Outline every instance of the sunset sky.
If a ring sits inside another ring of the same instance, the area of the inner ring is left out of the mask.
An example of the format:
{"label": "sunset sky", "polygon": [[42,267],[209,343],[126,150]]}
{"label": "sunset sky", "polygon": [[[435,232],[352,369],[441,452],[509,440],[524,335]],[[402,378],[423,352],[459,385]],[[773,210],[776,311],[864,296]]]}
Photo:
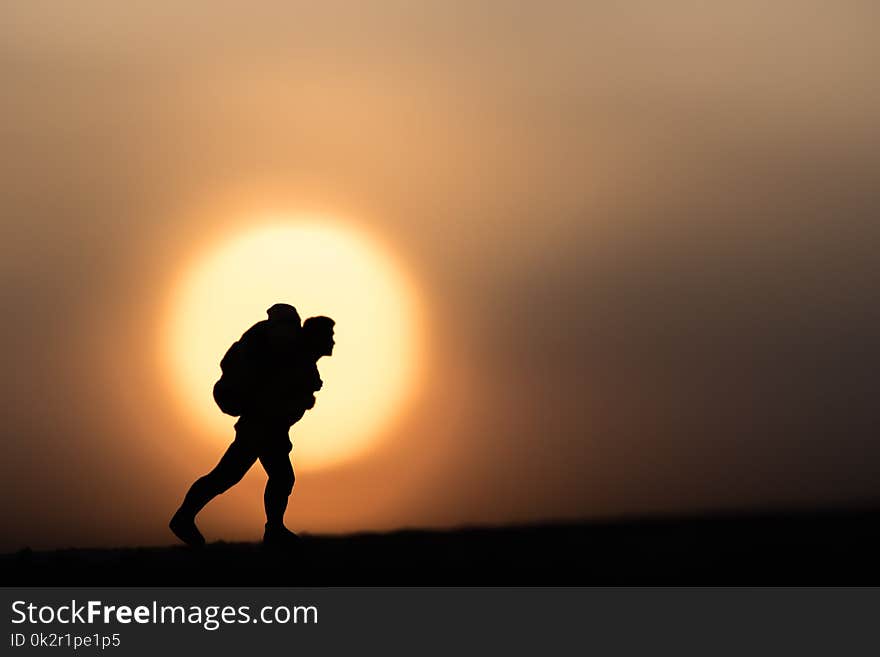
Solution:
{"label": "sunset sky", "polygon": [[[233,436],[231,417],[203,419],[213,380],[181,391],[183,364],[170,346],[187,278],[211,254],[272,224],[297,229],[308,216],[365,246],[377,288],[341,255],[309,289],[329,302],[283,298],[308,314],[336,312],[364,323],[339,322],[334,359],[320,362],[328,395],[292,433],[297,481],[286,520],[296,532],[345,532],[732,508],[863,503],[880,501],[880,267],[880,49],[877,4],[865,1],[557,2],[148,2],[11,0],[0,7],[0,208],[4,354],[1,548],[171,544],[166,522],[193,480],[211,468]],[[241,484],[205,509],[199,523],[209,540],[256,540],[262,531],[263,471],[257,466]],[[362,435],[362,446],[350,457],[322,465],[307,444],[325,431]],[[376,369],[377,387],[361,386],[382,407],[380,421],[340,401]],[[366,356],[381,347],[399,355],[400,390]],[[211,338],[224,345],[261,318],[268,304],[259,298],[233,331]]]}

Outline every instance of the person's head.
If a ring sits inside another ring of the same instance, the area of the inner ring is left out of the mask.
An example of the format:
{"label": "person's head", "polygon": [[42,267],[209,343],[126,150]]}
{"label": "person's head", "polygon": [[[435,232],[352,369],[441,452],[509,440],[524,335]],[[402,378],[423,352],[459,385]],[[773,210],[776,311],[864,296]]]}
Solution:
{"label": "person's head", "polygon": [[321,316],[307,318],[302,327],[302,336],[305,342],[307,349],[317,358],[324,356],[331,356],[335,342],[334,339],[334,329],[335,321],[328,317]]}
{"label": "person's head", "polygon": [[284,303],[276,303],[267,310],[268,320],[274,324],[284,325],[289,326],[299,332],[301,325],[301,319],[296,309],[291,305]]}

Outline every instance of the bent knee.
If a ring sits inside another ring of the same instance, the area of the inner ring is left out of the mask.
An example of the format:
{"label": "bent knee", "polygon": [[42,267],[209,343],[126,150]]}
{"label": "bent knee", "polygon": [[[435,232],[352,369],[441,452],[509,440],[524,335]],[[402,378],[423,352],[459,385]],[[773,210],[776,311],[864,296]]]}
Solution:
{"label": "bent knee", "polygon": [[224,492],[242,480],[244,473],[229,471],[219,471],[215,470],[202,478],[203,485],[208,488],[213,492],[217,494]]}
{"label": "bent knee", "polygon": [[231,474],[225,477],[221,481],[221,485],[225,490],[234,486],[242,480],[244,475],[236,473],[235,474]]}

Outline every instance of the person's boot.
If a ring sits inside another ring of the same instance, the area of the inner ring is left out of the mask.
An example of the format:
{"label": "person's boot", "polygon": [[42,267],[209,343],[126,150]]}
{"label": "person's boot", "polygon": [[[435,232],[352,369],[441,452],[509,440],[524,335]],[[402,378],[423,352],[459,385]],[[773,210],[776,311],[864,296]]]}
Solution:
{"label": "person's boot", "polygon": [[278,548],[287,548],[297,546],[300,540],[299,536],[282,525],[272,526],[266,523],[263,540],[263,545],[267,547]]}
{"label": "person's boot", "polygon": [[185,513],[180,508],[174,515],[169,523],[169,527],[174,534],[183,542],[190,547],[199,548],[205,546],[205,539],[196,526],[194,516]]}

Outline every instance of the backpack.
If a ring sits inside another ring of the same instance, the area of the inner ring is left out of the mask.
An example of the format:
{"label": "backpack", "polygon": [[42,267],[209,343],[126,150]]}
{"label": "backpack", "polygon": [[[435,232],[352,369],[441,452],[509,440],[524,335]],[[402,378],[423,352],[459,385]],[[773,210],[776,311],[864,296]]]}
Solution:
{"label": "backpack", "polygon": [[238,340],[230,346],[220,363],[222,373],[220,378],[213,387],[213,397],[217,405],[223,413],[232,416],[240,416],[246,405],[250,370],[242,340]]}
{"label": "backpack", "polygon": [[223,413],[234,417],[242,415],[246,408],[259,411],[265,410],[267,400],[273,400],[272,394],[266,390],[266,381],[272,381],[273,365],[277,357],[272,346],[271,327],[293,323],[299,328],[299,317],[294,308],[285,304],[276,304],[267,311],[269,319],[258,322],[246,331],[241,338],[230,346],[220,363],[222,373],[220,379],[214,384],[213,395],[215,402]]}

